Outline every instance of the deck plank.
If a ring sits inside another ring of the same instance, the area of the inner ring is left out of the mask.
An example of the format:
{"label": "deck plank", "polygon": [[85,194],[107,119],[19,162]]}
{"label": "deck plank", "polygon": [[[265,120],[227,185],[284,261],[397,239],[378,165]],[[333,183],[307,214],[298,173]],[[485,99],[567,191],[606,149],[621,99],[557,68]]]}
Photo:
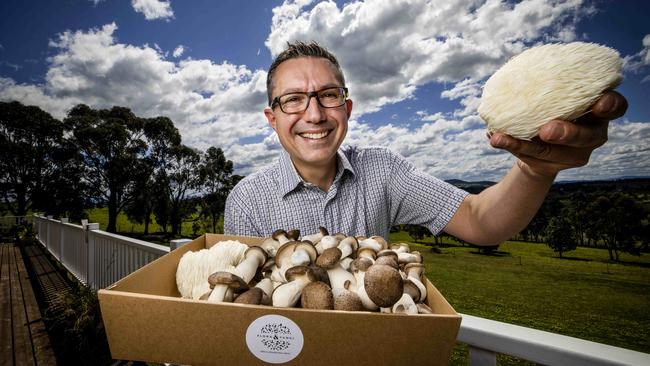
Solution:
{"label": "deck plank", "polygon": [[0,244],[0,332],[0,365],[14,365],[13,347],[11,293],[9,258],[9,244]]}
{"label": "deck plank", "polygon": [[22,261],[19,250],[12,244],[9,248],[9,273],[11,288],[12,322],[13,330],[13,348],[15,365],[34,365],[34,357],[31,345],[30,332],[26,316],[22,290],[17,265],[17,260]]}

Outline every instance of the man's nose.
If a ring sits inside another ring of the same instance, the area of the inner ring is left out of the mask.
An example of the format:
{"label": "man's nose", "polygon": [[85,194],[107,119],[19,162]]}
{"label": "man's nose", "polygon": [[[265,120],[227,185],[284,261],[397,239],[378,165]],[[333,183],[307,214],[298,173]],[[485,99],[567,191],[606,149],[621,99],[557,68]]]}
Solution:
{"label": "man's nose", "polygon": [[323,107],[321,107],[318,101],[316,95],[310,97],[308,106],[303,115],[303,119],[307,122],[312,123],[318,123],[322,122],[326,119],[326,115]]}

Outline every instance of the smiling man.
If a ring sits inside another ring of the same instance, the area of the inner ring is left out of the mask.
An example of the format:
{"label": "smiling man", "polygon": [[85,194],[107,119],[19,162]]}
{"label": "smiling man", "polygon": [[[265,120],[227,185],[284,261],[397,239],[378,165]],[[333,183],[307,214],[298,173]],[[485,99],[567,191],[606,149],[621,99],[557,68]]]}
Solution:
{"label": "smiling man", "polygon": [[527,225],[541,205],[559,170],[586,164],[592,151],[606,141],[608,121],[622,115],[628,106],[626,100],[616,92],[607,92],[592,108],[592,112],[577,123],[553,120],[540,129],[539,140],[523,141],[498,133],[489,137],[492,146],[510,151],[518,158],[517,162],[501,181],[477,195],[469,194],[417,169],[402,157],[385,148],[342,146],[354,102],[349,98],[343,73],[335,57],[316,43],[297,42],[289,45],[272,63],[267,78],[269,106],[264,111],[269,124],[275,130],[284,149],[278,161],[243,179],[231,192],[226,203],[224,230],[226,234],[267,236],[277,229],[300,229],[303,234],[316,233],[321,225],[333,233],[340,232],[350,235],[379,235],[387,238],[391,226],[398,224],[417,224],[425,226],[435,234],[443,230],[468,242],[485,245],[496,244],[509,238]]}

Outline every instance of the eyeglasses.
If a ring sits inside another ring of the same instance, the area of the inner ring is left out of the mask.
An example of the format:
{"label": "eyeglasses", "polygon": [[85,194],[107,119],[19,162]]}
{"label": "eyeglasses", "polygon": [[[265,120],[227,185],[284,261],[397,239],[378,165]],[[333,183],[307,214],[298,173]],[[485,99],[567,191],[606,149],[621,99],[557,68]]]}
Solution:
{"label": "eyeglasses", "polygon": [[319,91],[309,92],[294,92],[285,94],[274,98],[271,104],[272,109],[278,104],[283,113],[290,114],[302,113],[308,108],[311,98],[315,96],[319,106],[326,108],[334,108],[342,106],[345,102],[348,96],[348,89],[344,87],[330,87]]}

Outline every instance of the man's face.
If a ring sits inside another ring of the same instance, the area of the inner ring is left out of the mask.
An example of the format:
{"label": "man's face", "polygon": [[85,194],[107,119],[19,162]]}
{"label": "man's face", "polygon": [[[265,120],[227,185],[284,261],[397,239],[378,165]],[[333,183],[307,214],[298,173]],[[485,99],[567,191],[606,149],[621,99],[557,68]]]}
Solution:
{"label": "man's face", "polygon": [[[304,168],[324,167],[328,168],[335,167],[336,152],[346,136],[348,119],[352,109],[352,101],[348,100],[342,106],[334,108],[325,108],[320,106],[315,97],[310,99],[308,108],[304,112],[295,114],[285,114],[277,104],[273,109],[268,108],[264,111],[270,125],[276,132],[282,145],[291,157],[294,164],[299,172]],[[288,60],[280,64],[276,70],[273,81],[273,98],[292,92],[308,92],[317,91],[330,87],[342,87],[336,77],[330,62],[323,58],[303,57]]]}

